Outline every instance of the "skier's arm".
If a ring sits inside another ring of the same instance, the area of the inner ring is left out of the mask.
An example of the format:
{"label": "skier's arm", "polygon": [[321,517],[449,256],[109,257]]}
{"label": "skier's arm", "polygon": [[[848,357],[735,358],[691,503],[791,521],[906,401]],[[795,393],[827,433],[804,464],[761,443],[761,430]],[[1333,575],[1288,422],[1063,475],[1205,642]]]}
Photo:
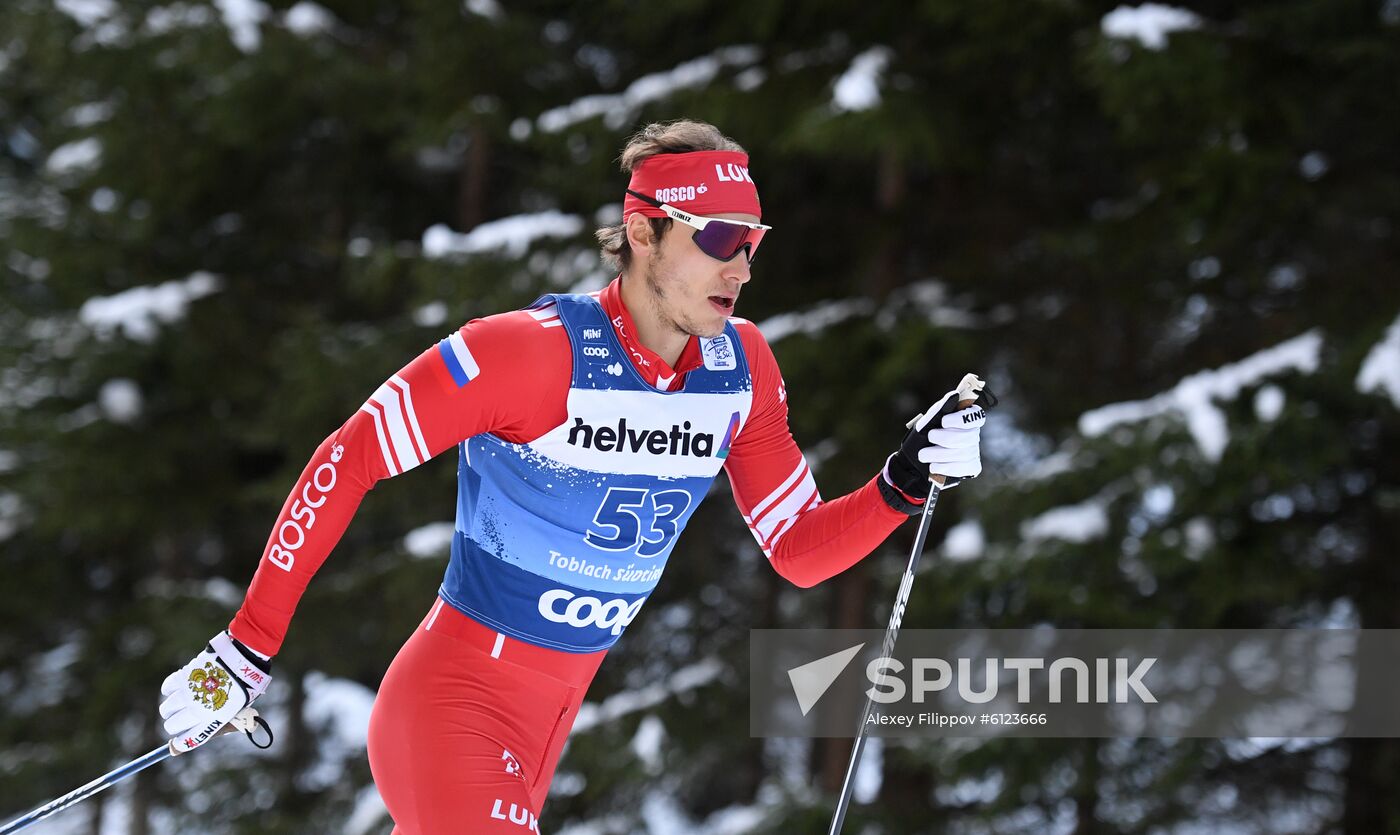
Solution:
{"label": "skier's arm", "polygon": [[738,327],[752,374],[754,390],[750,418],[733,444],[726,466],[737,505],[767,558],[778,573],[798,586],[809,587],[841,572],[870,553],[908,516],[892,508],[881,496],[877,476],[857,491],[823,503],[811,472],[790,431],[785,389],[773,353],[755,326],[744,322]]}
{"label": "skier's arm", "polygon": [[279,650],[294,611],[309,581],[341,537],[365,494],[381,479],[405,472],[470,436],[489,430],[505,437],[523,433],[539,409],[543,393],[568,384],[568,363],[550,362],[542,355],[560,347],[552,343],[566,339],[559,328],[545,334],[527,312],[516,312],[475,320],[423,353],[381,385],[355,414],[321,443],[293,487],[272,530],[244,602],[228,628],[233,637],[256,652],[270,656]]}
{"label": "skier's arm", "polygon": [[749,527],[776,571],[798,586],[809,587],[839,573],[869,554],[908,516],[919,512],[929,492],[930,471],[945,476],[944,489],[981,472],[979,431],[986,414],[979,407],[960,409],[955,392],[950,392],[926,412],[879,474],[856,491],[829,502],[822,501],[809,468],[788,429],[786,393],[772,351],[755,326],[745,323],[739,328],[752,373],[754,398],[749,420],[735,441],[726,464],[737,503]]}

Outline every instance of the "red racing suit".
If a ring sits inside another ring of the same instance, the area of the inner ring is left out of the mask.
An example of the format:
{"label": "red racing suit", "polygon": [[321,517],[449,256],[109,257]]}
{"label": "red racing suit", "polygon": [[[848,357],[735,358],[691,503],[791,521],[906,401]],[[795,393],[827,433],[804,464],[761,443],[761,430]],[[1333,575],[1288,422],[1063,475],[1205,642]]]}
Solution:
{"label": "red racing suit", "polygon": [[[401,833],[538,831],[538,816],[573,717],[605,652],[566,652],[504,635],[439,600],[395,659],[382,683],[371,722],[370,760],[379,789]],[[343,533],[365,493],[379,480],[408,470],[471,437],[486,433],[506,443],[528,444],[565,422],[574,351],[563,328],[538,311],[524,310],[475,319],[394,374],[351,418],[321,444],[285,502],[245,599],[229,628],[235,638],[269,657],[279,650],[300,596]],[[753,403],[722,464],[743,517],[776,572],[801,587],[811,586],[844,570],[868,554],[907,518],[882,500],[875,478],[851,494],[825,503],[788,427],[786,391],[775,358],[756,325],[732,318],[750,369]],[[699,340],[692,338],[673,368],[637,341],[631,317],[621,299],[620,278],[595,295],[627,356],[644,381],[659,391],[675,391],[702,362]],[[470,384],[462,385],[463,363],[470,366]]]}

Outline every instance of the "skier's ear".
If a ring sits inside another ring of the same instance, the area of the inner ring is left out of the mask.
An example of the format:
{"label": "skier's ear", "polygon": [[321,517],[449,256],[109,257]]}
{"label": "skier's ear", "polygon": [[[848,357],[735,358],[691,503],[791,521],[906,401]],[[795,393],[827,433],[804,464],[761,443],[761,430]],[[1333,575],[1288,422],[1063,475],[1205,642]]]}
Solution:
{"label": "skier's ear", "polygon": [[629,217],[625,224],[628,245],[632,248],[634,256],[646,256],[650,254],[650,250],[659,242],[655,234],[649,219],[637,211]]}

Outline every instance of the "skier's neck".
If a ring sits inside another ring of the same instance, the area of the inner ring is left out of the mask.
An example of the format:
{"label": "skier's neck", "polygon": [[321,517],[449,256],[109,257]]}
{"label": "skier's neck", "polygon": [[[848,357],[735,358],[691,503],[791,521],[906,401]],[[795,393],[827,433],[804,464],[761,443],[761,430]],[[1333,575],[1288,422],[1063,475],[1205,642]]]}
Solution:
{"label": "skier's neck", "polygon": [[624,272],[620,280],[621,300],[633,322],[636,340],[643,346],[654,353],[669,366],[674,368],[690,339],[690,335],[679,331],[664,321],[652,300],[647,297],[647,290],[640,278],[630,278]]}

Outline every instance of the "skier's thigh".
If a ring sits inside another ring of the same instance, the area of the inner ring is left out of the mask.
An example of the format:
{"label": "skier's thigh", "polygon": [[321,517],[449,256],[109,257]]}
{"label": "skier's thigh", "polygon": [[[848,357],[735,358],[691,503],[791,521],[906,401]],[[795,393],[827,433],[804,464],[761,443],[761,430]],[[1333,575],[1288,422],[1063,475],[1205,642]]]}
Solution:
{"label": "skier's thigh", "polygon": [[435,739],[400,737],[400,743],[386,747],[382,735],[371,759],[376,785],[401,835],[458,835],[462,833],[516,833],[539,832],[537,811],[531,804],[526,781],[512,761],[504,758],[501,744],[487,737],[469,733],[446,733]]}

